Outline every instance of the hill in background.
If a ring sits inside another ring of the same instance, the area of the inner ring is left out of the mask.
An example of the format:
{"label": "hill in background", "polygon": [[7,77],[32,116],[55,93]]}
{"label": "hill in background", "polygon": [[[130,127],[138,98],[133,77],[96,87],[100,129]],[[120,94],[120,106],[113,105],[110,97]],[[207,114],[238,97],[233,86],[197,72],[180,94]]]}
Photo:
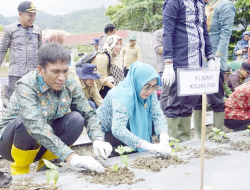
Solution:
{"label": "hill in background", "polygon": [[[106,11],[104,6],[101,6],[103,7],[92,9],[88,9],[77,11],[64,15],[61,16],[57,15],[56,16],[45,13],[37,13],[35,24],[41,28],[41,30],[48,29],[63,30],[73,34],[93,33],[104,32],[104,28],[106,24],[111,23],[111,22],[108,17],[104,16]],[[5,26],[13,23],[18,20],[18,16],[8,17],[4,17],[4,16],[0,14],[0,25],[4,25]]]}

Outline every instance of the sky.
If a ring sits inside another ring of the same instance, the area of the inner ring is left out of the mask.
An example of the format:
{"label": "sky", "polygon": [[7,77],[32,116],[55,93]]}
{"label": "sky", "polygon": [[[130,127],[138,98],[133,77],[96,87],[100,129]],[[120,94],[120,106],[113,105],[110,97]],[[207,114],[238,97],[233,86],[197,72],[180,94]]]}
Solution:
{"label": "sky", "polygon": [[[102,6],[103,4],[106,8],[110,5],[116,5],[118,4],[118,0],[29,0],[35,5],[37,9],[50,14],[55,15],[62,15],[73,12],[73,11],[87,9],[98,8]],[[0,0],[1,1],[0,10],[0,15],[1,13],[4,17],[13,16],[18,16],[17,8],[18,6],[23,0]]]}

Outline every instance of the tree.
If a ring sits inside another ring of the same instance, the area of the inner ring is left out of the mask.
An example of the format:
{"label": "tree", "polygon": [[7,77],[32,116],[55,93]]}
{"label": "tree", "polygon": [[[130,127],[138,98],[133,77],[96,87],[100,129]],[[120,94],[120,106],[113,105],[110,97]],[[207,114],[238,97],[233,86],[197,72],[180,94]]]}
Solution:
{"label": "tree", "polygon": [[246,31],[247,29],[250,24],[250,1],[248,0],[229,0],[235,5],[236,9],[236,13],[235,17],[234,24],[235,25],[237,26],[241,24],[244,28]]}
{"label": "tree", "polygon": [[151,32],[156,30],[162,28],[163,22],[163,8],[164,0],[118,0],[122,3],[115,6],[109,6],[107,10],[105,15],[108,16],[117,27],[117,29],[125,30],[131,30],[147,32]]}
{"label": "tree", "polygon": [[0,25],[0,32],[3,32],[4,26],[2,25]]}

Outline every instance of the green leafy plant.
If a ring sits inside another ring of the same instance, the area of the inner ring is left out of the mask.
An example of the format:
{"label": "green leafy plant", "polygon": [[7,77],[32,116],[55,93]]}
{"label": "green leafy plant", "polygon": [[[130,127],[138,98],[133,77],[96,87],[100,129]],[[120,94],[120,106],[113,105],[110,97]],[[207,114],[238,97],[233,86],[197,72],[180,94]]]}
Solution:
{"label": "green leafy plant", "polygon": [[250,133],[250,125],[246,127],[248,128],[244,131]]}
{"label": "green leafy plant", "polygon": [[[133,149],[127,146],[124,146],[123,148],[122,144],[120,147],[119,145],[117,149],[114,150],[118,153],[119,153],[121,160],[121,166],[122,168],[122,163],[124,163],[128,168],[129,162],[129,160],[128,155],[122,155],[126,152],[128,153],[133,151]],[[116,171],[114,172],[118,171],[119,167],[116,163],[113,167],[113,171]]]}
{"label": "green leafy plant", "polygon": [[180,142],[181,141],[172,137],[169,138],[170,141],[169,146],[172,148],[171,153],[175,161],[176,159],[177,163],[179,160],[177,154],[178,151],[183,150],[183,147],[179,144]]}
{"label": "green leafy plant", "polygon": [[59,178],[59,176],[58,167],[52,163],[45,159],[43,159],[43,160],[45,164],[50,170],[47,170],[46,173],[46,178],[48,186],[49,186],[49,183],[52,179],[54,183],[53,182],[53,186],[55,189],[57,181]]}
{"label": "green leafy plant", "polygon": [[211,131],[208,135],[208,139],[212,140],[218,143],[223,143],[229,141],[229,139],[225,133],[226,132],[224,132],[217,128],[212,127],[212,133]]}

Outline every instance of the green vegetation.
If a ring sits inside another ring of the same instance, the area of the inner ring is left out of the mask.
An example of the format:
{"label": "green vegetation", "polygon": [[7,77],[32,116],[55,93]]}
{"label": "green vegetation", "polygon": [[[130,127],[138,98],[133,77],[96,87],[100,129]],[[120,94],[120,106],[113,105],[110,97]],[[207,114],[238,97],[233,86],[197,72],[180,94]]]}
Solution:
{"label": "green vegetation", "polygon": [[[133,151],[133,149],[127,146],[123,147],[122,144],[120,147],[119,145],[117,149],[114,150],[118,153],[119,153],[121,160],[121,166],[122,168],[122,163],[124,163],[128,168],[129,162],[129,160],[128,155],[122,155],[126,152],[128,153]],[[115,171],[118,171],[119,168],[117,164],[116,163],[113,167],[114,172]]]}
{"label": "green vegetation", "polygon": [[244,131],[250,133],[250,126],[247,126],[247,129]]}
{"label": "green vegetation", "polygon": [[137,0],[117,0],[121,2],[122,3],[115,6],[109,6],[105,15],[108,16],[117,27],[117,29],[122,30],[131,30],[147,32],[151,32],[156,30],[162,28],[163,20],[163,8],[164,0],[149,0],[145,1]]}
{"label": "green vegetation", "polygon": [[[83,53],[88,53],[92,52],[94,48],[91,44],[87,45],[83,45],[79,43],[78,43],[76,47],[78,53],[85,52]],[[74,58],[74,62],[75,62],[82,57],[78,56],[75,56]]]}
{"label": "green vegetation", "polygon": [[175,161],[179,162],[178,155],[177,157],[177,152],[181,151],[182,149],[183,151],[183,147],[179,144],[180,142],[181,141],[172,137],[171,136],[169,140],[170,140],[169,146],[172,148],[171,153]]}
{"label": "green vegetation", "polygon": [[230,141],[229,140],[229,139],[225,133],[226,132],[224,132],[217,128],[212,127],[212,133],[211,131],[208,135],[208,139],[213,140],[218,143],[222,143]]}
{"label": "green vegetation", "polygon": [[45,159],[43,159],[43,160],[45,164],[50,170],[47,170],[46,173],[46,178],[48,186],[49,186],[49,183],[52,179],[53,181],[53,186],[55,189],[57,181],[59,178],[59,176],[58,167],[52,163]]}
{"label": "green vegetation", "polygon": [[[62,16],[58,15],[54,16],[43,12],[44,13],[39,13],[37,14],[35,24],[41,28],[42,30],[47,29],[65,30],[66,31],[73,34],[94,33],[100,32],[104,33],[104,28],[106,24],[110,23],[109,17],[105,16],[105,11],[106,11],[104,6],[101,6],[103,7],[92,9],[88,9],[76,11],[73,12]],[[12,23],[16,22],[16,21],[18,17],[17,16],[9,17],[3,17],[3,15],[0,15],[0,24],[4,25],[5,26]]]}

